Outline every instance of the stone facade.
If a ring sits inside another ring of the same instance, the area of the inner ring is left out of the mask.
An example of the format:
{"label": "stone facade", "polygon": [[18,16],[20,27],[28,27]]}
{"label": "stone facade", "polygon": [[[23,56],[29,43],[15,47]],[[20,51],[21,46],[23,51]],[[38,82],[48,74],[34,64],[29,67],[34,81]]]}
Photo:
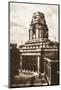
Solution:
{"label": "stone facade", "polygon": [[[34,12],[31,22],[29,32],[29,40],[23,45],[19,46],[20,50],[20,61],[21,69],[26,71],[37,72],[40,77],[40,74],[45,73],[46,73],[45,68],[46,64],[45,66],[46,63],[45,62],[46,59],[43,58],[48,57],[46,58],[54,57],[55,59],[56,55],[58,58],[58,43],[55,42],[55,43],[49,40],[48,35],[49,37],[48,32],[48,26],[47,26],[44,14],[40,12],[36,12],[35,14]],[[58,59],[57,57],[57,61],[58,63]],[[48,74],[47,75],[48,77]],[[51,80],[50,81],[51,83]]]}

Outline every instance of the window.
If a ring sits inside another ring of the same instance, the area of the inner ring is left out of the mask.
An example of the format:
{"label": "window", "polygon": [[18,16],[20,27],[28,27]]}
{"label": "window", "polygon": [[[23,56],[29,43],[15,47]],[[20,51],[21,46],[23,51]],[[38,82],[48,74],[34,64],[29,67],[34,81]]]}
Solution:
{"label": "window", "polygon": [[34,20],[35,19],[38,17],[34,16]]}

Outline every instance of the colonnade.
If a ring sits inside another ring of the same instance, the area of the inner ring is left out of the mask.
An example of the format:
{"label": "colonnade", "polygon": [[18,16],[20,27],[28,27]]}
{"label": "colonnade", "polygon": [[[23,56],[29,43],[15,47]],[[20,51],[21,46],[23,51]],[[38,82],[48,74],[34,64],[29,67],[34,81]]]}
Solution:
{"label": "colonnade", "polygon": [[36,71],[39,73],[40,65],[40,57],[38,56],[22,56],[22,69],[25,70],[37,72]]}

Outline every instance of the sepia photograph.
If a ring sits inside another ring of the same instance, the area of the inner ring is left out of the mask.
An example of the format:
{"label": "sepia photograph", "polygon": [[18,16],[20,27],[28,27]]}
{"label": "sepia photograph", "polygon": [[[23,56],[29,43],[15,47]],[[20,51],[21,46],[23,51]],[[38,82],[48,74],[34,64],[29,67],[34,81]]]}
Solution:
{"label": "sepia photograph", "polygon": [[8,3],[9,9],[9,43],[9,86],[10,88],[21,87],[25,87],[44,86],[50,86],[59,85],[60,80],[59,75],[60,77],[60,70],[59,52],[59,46],[60,40],[59,42],[60,35],[59,37],[60,27],[59,29],[60,23],[59,24],[60,14],[60,6],[57,4],[52,4],[34,3],[16,2],[11,1],[11,2]]}

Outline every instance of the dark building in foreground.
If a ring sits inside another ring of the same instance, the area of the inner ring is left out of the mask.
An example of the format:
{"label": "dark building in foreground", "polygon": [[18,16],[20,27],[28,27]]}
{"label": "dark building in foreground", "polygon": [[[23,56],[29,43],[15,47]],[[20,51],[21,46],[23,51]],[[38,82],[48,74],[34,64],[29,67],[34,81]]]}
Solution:
{"label": "dark building in foreground", "polygon": [[24,73],[25,71],[34,73],[32,74],[37,73],[39,79],[42,75],[43,78],[43,75],[46,79],[49,85],[54,85],[59,84],[59,48],[58,48],[59,46],[57,42],[54,42],[50,41],[48,37],[49,37],[48,33],[48,29],[45,18],[44,14],[40,12],[37,12],[33,14],[32,20],[30,25],[29,34],[29,39],[25,44],[20,46],[19,49],[20,47],[20,63],[21,69]]}
{"label": "dark building in foreground", "polygon": [[20,67],[20,60],[19,62],[20,58],[19,49],[17,48],[17,44],[10,44],[10,69],[9,67],[10,71],[10,84],[13,84],[14,82],[14,76],[17,75],[18,75],[18,70]]}

